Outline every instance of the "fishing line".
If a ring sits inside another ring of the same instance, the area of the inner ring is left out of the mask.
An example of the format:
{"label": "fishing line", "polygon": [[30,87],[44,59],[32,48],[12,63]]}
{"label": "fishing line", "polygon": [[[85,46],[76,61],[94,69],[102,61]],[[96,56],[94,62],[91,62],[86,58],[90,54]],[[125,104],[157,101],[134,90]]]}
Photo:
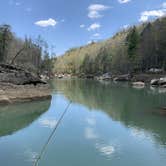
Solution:
{"label": "fishing line", "polygon": [[34,166],[38,166],[38,164],[43,155],[45,154],[47,147],[49,144],[51,140],[54,135],[54,133],[55,133],[57,129],[64,117],[68,110],[70,105],[71,105],[72,101],[70,101],[69,104],[68,104],[60,118],[55,127],[48,138],[47,142],[45,143],[39,155],[33,165]]}

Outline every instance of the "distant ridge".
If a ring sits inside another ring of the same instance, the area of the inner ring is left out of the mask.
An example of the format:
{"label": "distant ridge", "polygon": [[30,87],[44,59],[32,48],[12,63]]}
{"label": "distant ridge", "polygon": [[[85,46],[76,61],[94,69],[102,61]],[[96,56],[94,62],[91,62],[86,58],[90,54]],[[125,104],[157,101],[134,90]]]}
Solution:
{"label": "distant ridge", "polygon": [[96,75],[108,72],[117,73],[144,72],[152,68],[159,68],[166,69],[166,17],[162,17],[151,22],[144,23],[140,25],[130,27],[121,31],[117,33],[110,39],[99,42],[93,42],[85,46],[77,48],[73,48],[69,50],[62,56],[58,57],[54,65],[54,72],[59,73],[65,73],[78,75],[81,74],[94,74]]}

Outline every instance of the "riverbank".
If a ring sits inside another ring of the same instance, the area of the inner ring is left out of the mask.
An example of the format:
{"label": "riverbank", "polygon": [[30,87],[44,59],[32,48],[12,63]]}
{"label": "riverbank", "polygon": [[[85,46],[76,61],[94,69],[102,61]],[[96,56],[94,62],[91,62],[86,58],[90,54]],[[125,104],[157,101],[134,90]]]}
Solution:
{"label": "riverbank", "polygon": [[25,102],[37,100],[41,100],[50,99],[51,97],[51,91],[49,85],[45,84],[40,84],[36,86],[34,85],[16,85],[8,83],[0,83],[0,104],[11,104],[19,102]]}
{"label": "riverbank", "polygon": [[82,74],[78,75],[62,74],[55,74],[55,78],[62,79],[78,78],[85,79],[92,79],[102,81],[106,81],[123,82],[130,82],[132,85],[137,86],[143,86],[148,85],[161,87],[166,88],[166,74],[164,73],[148,73],[132,74],[114,75],[113,75],[109,73],[106,73],[102,75],[89,74],[89,75]]}
{"label": "riverbank", "polygon": [[18,66],[6,64],[0,64],[0,104],[9,104],[17,102],[24,102],[28,101],[41,100],[51,98],[51,90],[47,82],[41,80],[41,78],[33,73],[26,70]]}

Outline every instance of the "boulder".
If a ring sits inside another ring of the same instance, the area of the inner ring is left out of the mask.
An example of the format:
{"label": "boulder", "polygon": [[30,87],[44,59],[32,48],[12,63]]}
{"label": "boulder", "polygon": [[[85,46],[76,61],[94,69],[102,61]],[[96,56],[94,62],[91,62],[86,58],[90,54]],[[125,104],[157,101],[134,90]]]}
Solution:
{"label": "boulder", "polygon": [[110,73],[106,73],[98,77],[96,77],[98,81],[99,80],[111,80],[112,78],[111,74]]}
{"label": "boulder", "polygon": [[166,85],[166,78],[160,78],[159,81],[159,85],[162,86]]}
{"label": "boulder", "polygon": [[102,75],[103,80],[109,80],[113,77],[111,77],[111,73],[106,73]]}
{"label": "boulder", "polygon": [[58,77],[58,79],[61,79],[65,76],[63,74],[59,74]]}
{"label": "boulder", "polygon": [[132,80],[132,82],[143,82],[150,83],[151,79],[152,79],[150,75],[148,74],[140,73],[142,74],[137,74],[133,75]]}
{"label": "boulder", "polygon": [[135,88],[135,86],[140,87],[144,87],[145,85],[145,83],[143,82],[133,82],[132,84]]}
{"label": "boulder", "polygon": [[36,75],[35,75],[28,71],[22,68],[12,65],[4,64],[0,64],[0,82],[5,83],[9,83],[17,85],[21,85],[34,84],[34,85],[41,84],[45,84],[47,83],[43,81]]}
{"label": "boulder", "polygon": [[159,84],[159,80],[161,79],[152,79],[150,83],[152,87],[153,86],[158,86]]}
{"label": "boulder", "polygon": [[116,81],[130,81],[131,80],[131,76],[128,74],[124,75],[120,75],[114,78],[113,80]]}
{"label": "boulder", "polygon": [[40,75],[40,79],[45,82],[49,80],[50,78],[46,75]]}

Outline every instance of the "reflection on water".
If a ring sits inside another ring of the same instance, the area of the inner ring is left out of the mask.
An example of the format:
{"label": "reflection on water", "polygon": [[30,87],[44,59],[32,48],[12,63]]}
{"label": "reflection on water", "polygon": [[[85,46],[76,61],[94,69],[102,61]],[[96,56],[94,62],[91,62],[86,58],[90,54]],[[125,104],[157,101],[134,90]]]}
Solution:
{"label": "reflection on water", "polygon": [[43,118],[42,120],[41,118],[39,122],[42,126],[50,128],[51,129],[52,129],[56,126],[57,122],[57,120],[53,118]]}
{"label": "reflection on water", "polygon": [[131,87],[127,84],[115,84],[111,83],[103,84],[90,80],[55,80],[54,85],[54,89],[60,91],[69,99],[77,103],[87,106],[90,110],[94,109],[103,111],[109,115],[114,120],[122,122],[127,127],[140,129],[146,130],[150,132],[159,140],[161,144],[166,144],[166,134],[165,130],[166,120],[166,116],[162,116],[160,113],[160,108],[166,106],[166,93],[158,93],[162,89],[157,89],[153,90],[149,88],[140,89],[136,89]]}
{"label": "reflection on water", "polygon": [[12,105],[2,106],[0,106],[0,136],[3,136],[11,134],[21,129],[26,127],[39,117],[41,114],[48,110],[50,103],[50,101],[37,101],[39,102],[24,103]]}
{"label": "reflection on water", "polygon": [[91,141],[95,142],[94,146],[98,152],[105,156],[109,158],[109,156],[110,156],[114,153],[115,149],[114,146],[108,143],[107,145],[105,141],[105,143],[103,143],[99,140],[101,140],[100,136],[101,137],[95,130],[97,129],[95,129],[96,125],[96,121],[95,117],[91,116],[92,117],[88,117],[88,118],[84,120],[87,122],[87,127],[85,127],[85,134],[84,132],[85,139],[89,140],[93,140]]}
{"label": "reflection on water", "polygon": [[91,165],[100,166],[147,166],[165,166],[166,160],[166,134],[165,130],[166,122],[166,117],[161,112],[160,107],[166,107],[166,95],[163,90],[159,89],[145,88],[140,89],[131,87],[127,84],[119,84],[91,81],[93,80],[54,80],[52,84],[54,91],[50,107],[48,101],[37,102],[12,106],[0,107],[0,160],[3,166],[9,166],[13,165],[20,166],[31,166],[40,152],[49,135],[57,123],[60,117],[70,101],[72,101],[67,113],[62,121],[49,145],[45,154],[39,162],[39,166],[93,166]]}
{"label": "reflection on water", "polygon": [[[40,138],[39,130],[39,128],[36,128],[35,125],[31,128],[32,124],[45,113],[48,109],[50,105],[50,101],[48,100],[44,100],[46,101],[37,101],[25,103],[16,104],[12,105],[6,105],[0,106],[0,162],[1,160],[0,165],[5,166],[12,166],[10,165],[19,166],[30,166],[35,160],[38,154],[39,148],[37,144],[36,146],[36,143],[40,146],[41,146],[41,142],[37,142],[40,139],[35,139],[38,138],[33,136],[37,134]],[[42,137],[41,139],[40,137],[42,144],[43,142]]]}

